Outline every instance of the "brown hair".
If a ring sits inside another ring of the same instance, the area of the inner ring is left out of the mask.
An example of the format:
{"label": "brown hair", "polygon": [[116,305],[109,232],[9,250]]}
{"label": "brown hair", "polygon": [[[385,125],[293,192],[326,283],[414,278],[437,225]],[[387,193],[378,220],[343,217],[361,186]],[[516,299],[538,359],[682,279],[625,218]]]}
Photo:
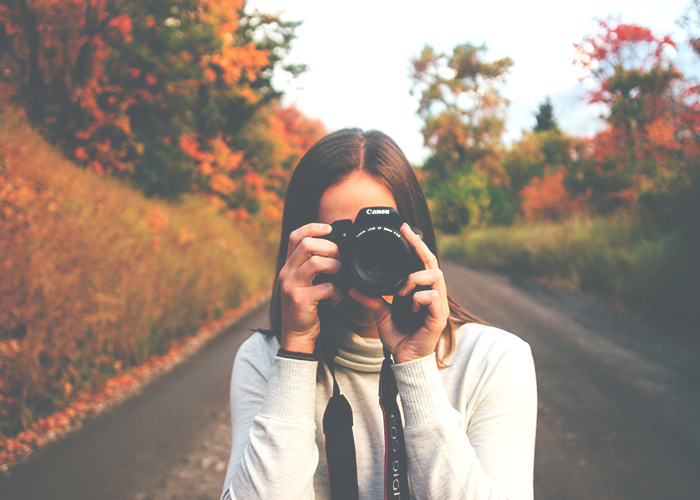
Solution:
{"label": "brown hair", "polygon": [[[286,261],[290,233],[302,226],[317,221],[319,204],[324,192],[353,172],[362,171],[372,176],[382,183],[392,192],[399,212],[405,222],[422,229],[424,235],[423,239],[430,250],[437,257],[436,239],[426,199],[413,169],[396,143],[384,133],[377,131],[364,132],[359,129],[343,129],[327,135],[314,144],[300,160],[290,180],[285,201],[276,273],[277,277]],[[444,348],[437,352],[439,365],[444,367],[444,361],[454,350],[456,328],[468,322],[483,323],[447,295],[451,314],[443,334]],[[278,281],[276,277],[273,289],[270,310],[271,333],[279,338],[281,333],[281,298]]]}

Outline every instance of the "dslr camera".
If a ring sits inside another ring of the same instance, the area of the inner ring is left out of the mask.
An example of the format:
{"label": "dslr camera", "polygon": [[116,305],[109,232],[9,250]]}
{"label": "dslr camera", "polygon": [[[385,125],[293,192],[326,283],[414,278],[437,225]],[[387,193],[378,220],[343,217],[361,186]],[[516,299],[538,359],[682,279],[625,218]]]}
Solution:
{"label": "dslr camera", "polygon": [[[424,269],[423,264],[413,248],[400,232],[403,221],[397,210],[391,207],[364,207],[357,213],[354,223],[348,219],[333,221],[331,234],[319,237],[332,241],[338,246],[341,264],[340,286],[345,291],[355,287],[366,295],[379,296],[394,296],[392,302],[392,317],[396,326],[405,331],[414,331],[422,325],[428,310],[424,307],[417,313],[412,313],[412,294],[402,298],[396,294],[403,286],[411,273]],[[424,233],[418,228],[411,226],[412,230],[422,239]],[[422,288],[417,286],[414,292]]]}
{"label": "dslr camera", "polygon": [[[389,207],[366,207],[359,210],[354,223],[348,219],[338,220],[332,223],[332,233],[319,237],[334,242],[338,247],[342,266],[341,277],[341,285],[346,291],[354,286],[368,295],[383,296],[394,295],[404,284],[409,274],[422,269],[422,263],[409,243],[399,231],[403,221],[396,209]],[[413,231],[421,238],[423,234],[420,229],[412,227]]]}

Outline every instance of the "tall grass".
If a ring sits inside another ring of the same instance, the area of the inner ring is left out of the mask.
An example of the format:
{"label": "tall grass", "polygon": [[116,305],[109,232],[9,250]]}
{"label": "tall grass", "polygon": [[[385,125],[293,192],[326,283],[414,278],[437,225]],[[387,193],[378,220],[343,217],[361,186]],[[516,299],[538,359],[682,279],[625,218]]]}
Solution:
{"label": "tall grass", "polygon": [[244,298],[269,286],[272,279],[274,250],[268,236],[236,227],[205,202],[191,195],[177,204],[147,198],[114,178],[103,178],[79,168],[64,159],[56,149],[46,144],[16,112],[9,111],[0,116],[0,436],[13,436],[41,416],[63,407],[80,391],[88,391],[100,385],[107,378],[164,351],[173,341],[194,334],[204,320],[221,316],[225,310],[238,306]]}
{"label": "tall grass", "polygon": [[682,231],[665,232],[631,214],[619,213],[608,218],[597,218],[578,216],[563,222],[470,231],[457,236],[443,236],[439,242],[440,253],[449,258],[541,279],[554,286],[577,292],[589,292],[616,302],[648,316],[679,323],[690,323],[700,300],[700,261],[697,242],[691,242]]}

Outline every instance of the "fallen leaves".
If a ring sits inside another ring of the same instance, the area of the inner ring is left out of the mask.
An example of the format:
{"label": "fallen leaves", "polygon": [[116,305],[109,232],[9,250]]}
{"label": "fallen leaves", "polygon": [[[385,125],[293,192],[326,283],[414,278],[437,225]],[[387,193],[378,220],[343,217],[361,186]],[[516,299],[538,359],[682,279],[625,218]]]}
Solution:
{"label": "fallen leaves", "polygon": [[76,401],[68,407],[47,417],[39,419],[34,425],[32,430],[27,430],[12,438],[0,438],[0,471],[7,474],[11,467],[26,460],[39,449],[81,428],[83,421],[101,414],[141,391],[147,385],[193,355],[224,330],[235,323],[244,315],[269,299],[269,293],[254,294],[236,309],[227,311],[220,319],[207,322],[195,335],[170,348],[165,354],[151,357],[143,364],[108,380],[103,387],[91,393],[79,393]]}

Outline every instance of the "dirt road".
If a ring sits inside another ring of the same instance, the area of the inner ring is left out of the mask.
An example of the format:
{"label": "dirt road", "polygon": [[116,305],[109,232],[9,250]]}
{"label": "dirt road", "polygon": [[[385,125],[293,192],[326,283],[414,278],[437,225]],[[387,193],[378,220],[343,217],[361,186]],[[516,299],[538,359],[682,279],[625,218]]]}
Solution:
{"label": "dirt road", "polygon": [[[602,303],[452,264],[442,263],[451,293],[473,312],[488,321],[516,333],[531,344],[537,369],[540,402],[535,471],[535,497],[540,500],[608,500],[683,499],[700,498],[700,335],[695,336],[631,317]],[[0,477],[0,499],[72,500],[218,499],[229,453],[228,386],[232,360],[240,343],[250,334],[249,328],[266,324],[264,307],[212,342],[195,357],[112,412],[87,423],[82,431],[47,449],[42,455],[15,469],[10,477]]]}

